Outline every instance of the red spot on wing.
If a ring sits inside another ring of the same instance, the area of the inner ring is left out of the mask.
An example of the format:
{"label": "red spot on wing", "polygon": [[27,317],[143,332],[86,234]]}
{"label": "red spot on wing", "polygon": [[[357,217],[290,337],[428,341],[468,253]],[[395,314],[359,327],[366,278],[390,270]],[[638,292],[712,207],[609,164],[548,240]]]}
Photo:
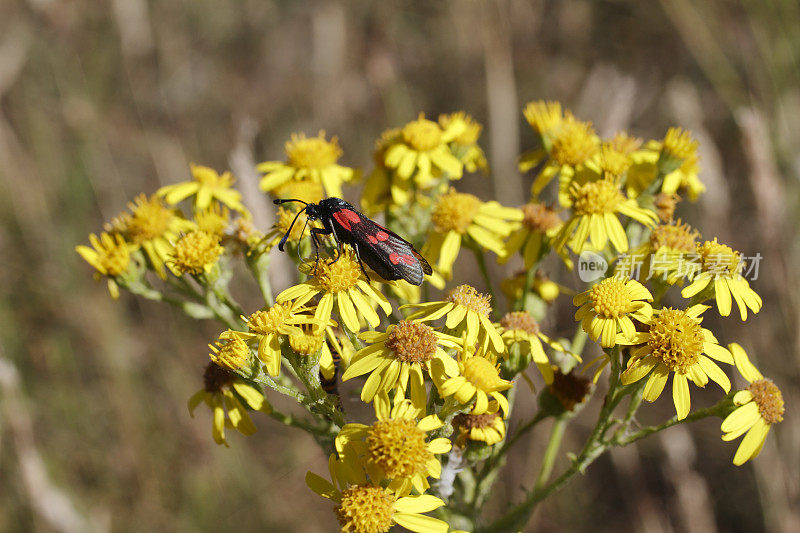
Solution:
{"label": "red spot on wing", "polygon": [[389,259],[392,264],[398,264],[400,260],[401,256],[397,253],[392,251],[389,255]]}
{"label": "red spot on wing", "polygon": [[345,213],[351,213],[356,216],[357,220],[361,220],[353,211],[347,210],[341,210],[333,213],[333,217],[344,229],[349,231],[351,228],[351,218]]}
{"label": "red spot on wing", "polygon": [[376,233],[375,238],[380,241],[384,241],[388,240],[389,236],[390,235],[386,232],[384,231],[380,231]]}
{"label": "red spot on wing", "polygon": [[406,254],[400,255],[400,259],[404,262],[409,265],[413,265],[417,263],[417,259],[414,256]]}
{"label": "red spot on wing", "polygon": [[343,209],[339,212],[350,221],[354,223],[357,223],[361,221],[361,217],[355,212],[351,210],[347,209]]}
{"label": "red spot on wing", "polygon": [[378,243],[378,239],[375,236],[369,235],[368,234],[367,238],[370,243],[373,244],[373,245]]}

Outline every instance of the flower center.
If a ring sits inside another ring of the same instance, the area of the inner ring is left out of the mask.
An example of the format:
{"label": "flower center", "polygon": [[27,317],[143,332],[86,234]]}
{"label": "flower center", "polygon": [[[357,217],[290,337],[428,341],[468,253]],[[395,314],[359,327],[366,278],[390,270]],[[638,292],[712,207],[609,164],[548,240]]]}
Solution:
{"label": "flower center", "polygon": [[553,382],[549,387],[550,392],[554,395],[565,408],[570,411],[577,405],[583,403],[592,390],[593,384],[591,379],[577,375],[573,371],[565,374],[559,371],[554,372]]}
{"label": "flower center", "polygon": [[673,219],[674,214],[677,204],[680,200],[680,198],[677,194],[659,193],[654,200],[654,205],[660,220],[665,222],[670,221]]}
{"label": "flower center", "polygon": [[342,154],[342,151],[338,144],[338,140],[335,136],[329,141],[325,141],[325,132],[321,131],[317,137],[306,138],[305,134],[292,134],[291,139],[285,145],[285,150],[290,165],[296,168],[319,169],[327,167],[336,163]]}
{"label": "flower center", "polygon": [[632,160],[627,154],[617,150],[616,148],[606,143],[601,149],[599,160],[599,166],[604,172],[614,177],[622,177],[632,164]]}
{"label": "flower center", "polygon": [[231,372],[213,362],[210,362],[204,372],[203,379],[205,392],[214,393],[220,392],[223,387],[228,385],[232,382],[234,377]]}
{"label": "flower center", "polygon": [[613,277],[604,280],[590,289],[589,294],[595,312],[600,316],[606,318],[617,318],[630,312],[633,300],[630,292],[625,283],[621,278]]}
{"label": "flower center", "polygon": [[716,275],[734,275],[738,273],[743,266],[740,257],[740,253],[726,245],[718,243],[716,238],[712,241],[706,241],[697,245],[696,249],[700,259],[701,266],[703,271],[712,273]]}
{"label": "flower center", "polygon": [[398,323],[392,330],[385,343],[392,352],[397,360],[407,363],[423,363],[431,359],[435,353],[437,344],[437,338],[430,326],[423,324],[404,320]]}
{"label": "flower center", "polygon": [[246,367],[250,360],[250,350],[246,342],[236,336],[227,340],[224,344],[217,343],[217,346],[210,346],[212,350],[210,357],[216,364],[234,370]]}
{"label": "flower center", "polygon": [[410,477],[417,473],[424,472],[427,464],[433,457],[433,453],[427,449],[426,438],[426,433],[418,428],[414,420],[404,419],[391,419],[374,423],[370,429],[366,441],[369,459],[383,470],[387,478],[397,478]]}
{"label": "flower center", "polygon": [[445,300],[465,307],[469,310],[488,317],[491,311],[490,296],[479,293],[476,289],[468,285],[460,285],[450,291]]}
{"label": "flower center", "polygon": [[288,321],[292,314],[291,310],[292,306],[291,302],[285,303],[277,303],[268,309],[264,310],[259,310],[251,314],[246,320],[250,332],[261,335],[265,335],[271,333],[278,333],[280,328]]}
{"label": "flower center", "polygon": [[211,234],[222,235],[227,227],[230,213],[226,207],[217,204],[210,208],[199,211],[195,214],[195,221],[200,230]]}
{"label": "flower center", "polygon": [[331,263],[325,260],[320,260],[317,266],[316,278],[322,288],[327,292],[335,292],[346,291],[355,286],[361,274],[361,268],[358,261],[354,259],[350,253],[343,253],[336,262]]}
{"label": "flower center", "polygon": [[539,333],[539,325],[533,316],[528,311],[518,311],[508,313],[501,319],[500,323],[503,328],[507,330],[520,330],[531,334],[535,334]]}
{"label": "flower center", "polygon": [[297,353],[307,356],[311,356],[315,354],[321,349],[324,339],[321,331],[315,334],[311,325],[303,325],[303,334],[297,334],[289,335],[289,342],[292,349]]}
{"label": "flower center", "polygon": [[771,380],[766,378],[757,380],[750,384],[747,390],[753,394],[754,400],[758,406],[761,417],[769,424],[777,423],[783,421],[784,407],[784,403],[781,391]]}
{"label": "flower center", "polygon": [[500,390],[504,390],[510,387],[510,382],[500,378],[496,367],[483,357],[473,356],[465,359],[463,363],[463,376],[477,388],[485,392],[495,392]]}
{"label": "flower center", "polygon": [[624,197],[617,187],[616,183],[610,180],[604,179],[580,185],[574,182],[570,191],[573,198],[573,209],[576,215],[581,216],[596,214],[614,213],[618,205],[624,201]]}
{"label": "flower center", "polygon": [[342,532],[351,533],[383,533],[388,532],[392,525],[392,521],[394,498],[383,488],[370,485],[355,485],[342,491],[341,502],[335,509]]}
{"label": "flower center", "polygon": [[417,151],[424,152],[434,149],[442,144],[442,130],[438,124],[424,118],[424,114],[421,114],[417,120],[410,122],[403,127],[402,134],[404,142]]}
{"label": "flower center", "polygon": [[477,211],[481,204],[480,200],[476,196],[465,193],[459,193],[453,189],[439,198],[431,214],[431,220],[436,231],[440,233],[445,233],[449,231],[455,231],[463,235],[472,222]]}
{"label": "flower center", "polygon": [[652,232],[650,238],[650,243],[651,247],[654,251],[664,247],[674,250],[685,252],[693,252],[695,249],[695,243],[700,233],[693,229],[687,224],[683,224],[680,219],[675,222],[657,226]]}
{"label": "flower center", "polygon": [[575,166],[584,162],[598,152],[598,141],[591,123],[579,121],[567,112],[553,141],[550,156],[561,165]]}
{"label": "flower center", "polygon": [[663,142],[663,150],[670,156],[676,159],[684,160],[696,152],[700,142],[693,140],[690,131],[672,127],[668,130]]}
{"label": "flower center", "polygon": [[560,125],[563,119],[562,110],[560,103],[554,102],[537,101],[527,104],[523,111],[524,116],[532,128],[539,133],[543,135],[549,135]]}
{"label": "flower center", "polygon": [[140,195],[130,206],[132,214],[124,217],[126,227],[129,237],[133,243],[139,244],[160,237],[168,230],[171,223],[175,217],[174,213],[163,205],[158,197],[154,196],[149,199],[145,195]]}
{"label": "flower center", "polygon": [[474,429],[483,429],[492,427],[494,422],[500,415],[497,413],[486,413],[478,415],[474,415],[464,413],[456,415],[453,420],[453,425],[458,428],[458,427],[469,430]]}
{"label": "flower center", "polygon": [[176,244],[172,254],[172,259],[176,267],[180,272],[185,273],[200,274],[207,266],[215,264],[225,249],[219,243],[220,239],[218,235],[208,233],[204,231],[193,231],[180,238]]}
{"label": "flower center", "polygon": [[664,308],[654,317],[650,327],[650,337],[648,344],[652,354],[659,358],[673,371],[684,374],[698,361],[703,349],[704,338],[701,327],[697,320],[689,316],[682,310],[670,308]]}
{"label": "flower center", "polygon": [[550,208],[544,204],[538,203],[529,203],[521,207],[523,214],[523,221],[527,228],[533,231],[544,233],[559,226],[562,222],[555,210]]}

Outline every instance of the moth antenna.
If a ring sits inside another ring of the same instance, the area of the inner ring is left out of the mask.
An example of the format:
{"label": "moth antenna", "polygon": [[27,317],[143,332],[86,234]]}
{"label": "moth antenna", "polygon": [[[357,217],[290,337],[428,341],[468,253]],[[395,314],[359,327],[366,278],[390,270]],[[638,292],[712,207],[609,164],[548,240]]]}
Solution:
{"label": "moth antenna", "polygon": [[274,205],[279,205],[284,203],[293,202],[298,202],[308,206],[308,203],[304,201],[297,199],[277,199],[273,200]]}
{"label": "moth antenna", "polygon": [[[278,245],[278,249],[283,253],[285,244],[288,239],[292,229],[295,223],[298,218],[307,208],[308,204],[299,200],[284,200],[279,202],[279,200],[274,200],[275,204],[288,202],[291,201],[299,201],[307,205],[297,213],[292,222],[289,228],[280,241]],[[303,230],[305,232],[305,225]],[[302,239],[302,232],[301,237]]]}

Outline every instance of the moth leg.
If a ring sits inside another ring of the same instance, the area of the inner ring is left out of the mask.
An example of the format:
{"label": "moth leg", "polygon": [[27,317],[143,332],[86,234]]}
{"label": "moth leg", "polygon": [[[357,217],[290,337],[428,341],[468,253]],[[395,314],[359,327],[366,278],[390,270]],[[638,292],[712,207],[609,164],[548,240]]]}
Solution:
{"label": "moth leg", "polygon": [[313,228],[313,226],[310,230],[311,239],[314,246],[315,252],[315,260],[314,275],[316,275],[319,258],[319,235],[327,235],[331,233],[331,230],[323,228]]}
{"label": "moth leg", "polygon": [[332,233],[337,245],[337,254],[335,258],[328,263],[331,265],[338,261],[342,254],[343,250],[342,241],[337,234],[334,226],[332,225],[328,233]]}
{"label": "moth leg", "polygon": [[362,272],[368,281],[371,282],[371,280],[364,267],[363,262],[361,258],[359,249],[358,245],[355,241],[352,245],[354,249]]}

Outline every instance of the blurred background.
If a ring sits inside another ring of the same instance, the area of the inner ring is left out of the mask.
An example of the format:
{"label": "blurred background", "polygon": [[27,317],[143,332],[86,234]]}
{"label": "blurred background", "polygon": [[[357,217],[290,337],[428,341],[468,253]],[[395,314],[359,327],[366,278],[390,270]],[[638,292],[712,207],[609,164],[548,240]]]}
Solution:
{"label": "blurred background", "polygon": [[[704,233],[763,260],[755,289],[764,297],[764,309],[743,326],[735,316],[723,321],[710,312],[707,324],[725,342],[737,340],[783,391],[787,408],[784,422],[771,432],[760,458],[738,469],[730,463],[738,443],[722,444],[718,419],[679,427],[605,457],[539,508],[528,528],[539,531],[800,531],[800,353],[798,205],[800,198],[800,5],[795,0],[531,1],[452,1],[85,0],[5,0],[0,3],[0,477],[0,531],[202,530],[334,531],[331,505],[304,487],[305,471],[326,472],[325,459],[309,437],[260,417],[256,436],[230,435],[230,449],[213,444],[208,412],[189,418],[185,400],[200,387],[209,342],[220,330],[216,323],[196,323],[163,306],[124,295],[115,303],[73,249],[140,192],[189,178],[189,161],[233,170],[261,229],[268,226],[272,210],[257,188],[256,162],[283,158],[283,144],[292,132],[324,130],[339,137],[346,165],[370,169],[374,141],[385,128],[403,125],[423,110],[429,116],[464,109],[486,126],[481,141],[493,167],[493,179],[466,177],[458,187],[515,206],[526,195],[531,179],[516,172],[516,156],[534,143],[520,110],[531,99],[558,99],[606,137],[625,127],[638,137],[661,138],[670,124],[689,128],[701,142],[701,176],[709,192],[678,213]],[[521,497],[521,487],[531,487],[548,433],[546,423],[515,452],[487,510],[489,516]],[[580,447],[599,407],[598,398],[570,428],[563,451]],[[570,298],[560,298],[547,331],[572,328]],[[673,414],[670,400],[643,408],[645,422],[664,420]],[[711,405],[719,393],[694,389],[693,405]],[[474,265],[462,260],[455,277],[470,275]],[[498,280],[508,271],[494,268]]]}

